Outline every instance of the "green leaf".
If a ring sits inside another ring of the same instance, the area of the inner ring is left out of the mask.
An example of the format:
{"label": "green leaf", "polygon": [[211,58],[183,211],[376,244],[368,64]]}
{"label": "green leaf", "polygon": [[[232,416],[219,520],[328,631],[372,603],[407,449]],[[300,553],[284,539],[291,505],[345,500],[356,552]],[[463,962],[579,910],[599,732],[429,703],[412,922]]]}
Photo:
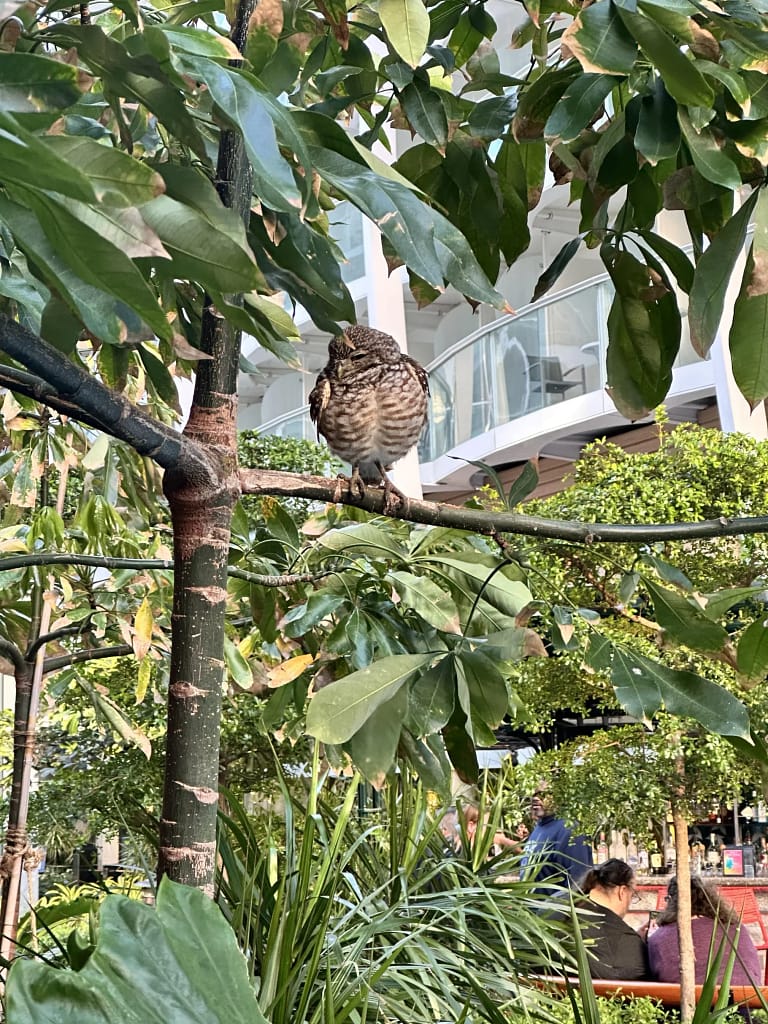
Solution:
{"label": "green leaf", "polygon": [[542,138],[545,126],[552,112],[568,86],[573,82],[580,73],[580,69],[576,64],[570,63],[564,67],[554,70],[548,70],[524,89],[519,96],[518,106],[513,121],[513,134],[517,141],[537,140]]}
{"label": "green leaf", "polygon": [[168,196],[159,196],[141,208],[144,218],[157,234],[173,258],[174,276],[200,281],[209,289],[231,292],[250,291],[260,282],[254,256],[246,242],[238,243],[228,234],[212,230],[210,222],[202,215]]}
{"label": "green leaf", "polygon": [[447,569],[450,577],[468,585],[473,593],[480,594],[489,603],[507,616],[514,617],[528,604],[532,601],[532,596],[527,586],[518,580],[508,578],[505,572],[511,567],[494,565],[492,559],[480,556],[475,560],[454,555],[446,556],[442,555],[437,561],[441,568]]}
{"label": "green leaf", "polygon": [[768,673],[768,620],[761,618],[750,625],[740,636],[737,649],[737,664],[739,672],[751,679],[764,679]]}
{"label": "green leaf", "polygon": [[419,673],[411,685],[409,695],[408,726],[415,737],[426,737],[441,730],[449,721],[453,712],[455,700],[455,665],[452,657],[444,657],[425,672]]}
{"label": "green leaf", "polygon": [[700,133],[695,130],[687,113],[678,108],[678,120],[695,167],[704,178],[731,190],[738,189],[741,185],[741,175],[733,161],[721,150],[711,132],[706,128]]}
{"label": "green leaf", "polygon": [[711,107],[714,101],[714,93],[704,77],[671,37],[654,21],[640,13],[633,13],[625,8],[619,8],[619,14],[626,28],[638,43],[642,51],[662,76],[667,91],[681,105]]}
{"label": "green leaf", "polygon": [[430,27],[430,17],[423,0],[379,0],[378,13],[390,43],[397,54],[412,67],[416,67],[424,54],[429,40]]}
{"label": "green leaf", "polygon": [[583,235],[579,235],[568,241],[560,250],[552,262],[540,276],[535,286],[531,301],[534,302],[541,298],[556,282],[567,266],[577,253],[583,240]]}
{"label": "green leaf", "polygon": [[595,74],[627,75],[632,70],[638,54],[637,44],[627,31],[617,13],[615,5],[607,0],[601,0],[580,11],[566,32],[563,41],[586,73]]}
{"label": "green leaf", "polygon": [[442,732],[448,755],[455,770],[461,780],[474,785],[478,779],[478,766],[475,746],[466,729],[466,716],[458,704],[454,710],[453,716]]}
{"label": "green leaf", "polygon": [[715,236],[697,263],[690,295],[689,312],[689,322],[691,342],[696,352],[702,357],[706,356],[714,340],[722,317],[726,293],[734,266],[743,248],[750,218],[758,198],[758,191],[754,191],[738,210]]}
{"label": "green leaf", "polygon": [[356,525],[329,531],[318,537],[316,542],[319,547],[335,553],[344,553],[354,558],[364,555],[381,559],[396,559],[404,562],[407,557],[406,549],[396,541],[392,535],[370,524],[358,524]]}
{"label": "green leaf", "polygon": [[[163,179],[159,173],[146,164],[111,146],[102,144],[83,136],[50,135],[42,138],[41,143],[58,157],[65,160],[74,168],[81,168],[90,180],[97,198],[114,206],[133,206],[147,202],[164,191]],[[86,201],[91,197],[77,196]]]}
{"label": "green leaf", "polygon": [[7,1024],[41,1024],[52,1020],[82,1024],[108,1024],[119,1020],[123,1024],[266,1024],[254,992],[246,961],[238,947],[234,932],[215,902],[193,887],[174,884],[166,876],[160,881],[156,909],[136,900],[109,894],[100,907],[96,949],[80,971],[63,970],[36,959],[17,960],[9,975],[7,994]]}
{"label": "green leaf", "polygon": [[745,706],[722,687],[691,672],[671,669],[622,647],[615,646],[611,666],[611,678],[617,698],[628,713],[647,723],[663,703],[670,713],[694,719],[710,731],[718,735],[749,738],[749,719]]}
{"label": "green leaf", "polygon": [[393,697],[376,708],[346,744],[345,748],[349,754],[354,764],[368,781],[379,789],[393,765],[401,734],[402,726],[408,707],[408,690],[404,687],[396,692]]}
{"label": "green leaf", "polygon": [[646,230],[640,233],[643,239],[666,265],[674,276],[680,288],[686,293],[690,293],[694,276],[694,267],[686,253],[671,241],[651,231]]}
{"label": "green leaf", "polygon": [[172,332],[153,292],[133,262],[113,243],[84,222],[55,197],[25,189],[23,193],[26,203],[37,215],[50,242],[58,254],[83,281],[112,294],[141,316],[159,337],[168,338]]}
{"label": "green leaf", "polygon": [[709,617],[699,605],[672,590],[659,586],[651,580],[644,578],[644,583],[648,590],[652,599],[658,624],[674,639],[696,649],[708,651],[718,651],[724,646],[727,636],[725,629]]}
{"label": "green leaf", "polygon": [[451,33],[449,41],[449,46],[455,56],[455,63],[457,68],[462,68],[477,50],[484,37],[482,32],[473,23],[468,11],[463,11],[455,27]]}
{"label": "green leaf", "polygon": [[320,591],[310,595],[306,602],[290,610],[283,618],[280,625],[287,637],[302,637],[326,618],[343,606],[347,605],[347,597]]}
{"label": "green leaf", "polygon": [[[471,110],[467,122],[471,137],[491,140],[501,138],[515,111],[517,103],[516,96],[510,95],[489,98],[476,103]],[[504,139],[506,143],[511,143],[512,139]],[[498,158],[496,163],[497,169],[499,165]]]}
{"label": "green leaf", "polygon": [[100,290],[82,281],[65,263],[51,245],[44,233],[36,217],[26,209],[0,195],[0,218],[12,232],[17,243],[25,254],[45,275],[45,280],[57,290],[70,309],[80,317],[84,325],[99,339],[116,344],[122,340],[124,326],[116,313],[116,301]]}
{"label": "green leaf", "polygon": [[323,742],[333,744],[346,743],[362,726],[378,707],[392,699],[404,684],[420,669],[426,666],[434,657],[433,653],[389,655],[364,668],[326,686],[314,695],[310,702],[307,714],[307,731]]}
{"label": "green leaf", "polygon": [[639,115],[634,144],[637,150],[654,166],[662,160],[675,156],[680,146],[680,128],[677,118],[677,105],[666,90],[662,79],[656,76],[650,93],[642,95]]}
{"label": "green leaf", "polygon": [[81,689],[87,694],[99,716],[103,717],[112,731],[125,742],[139,748],[147,759],[150,759],[152,751],[151,744],[145,733],[131,723],[116,704],[90,684],[83,676],[77,675],[76,680]]}
{"label": "green leaf", "polygon": [[4,52],[0,64],[0,109],[7,112],[24,113],[61,109],[74,105],[80,100],[87,86],[82,80],[77,67],[42,55],[26,52]]}
{"label": "green leaf", "polygon": [[311,112],[298,112],[295,117],[309,148],[314,166],[319,174],[374,221],[406,265],[431,285],[442,290],[446,281],[467,296],[503,309],[507,301],[489,283],[465,238],[446,218],[397,181],[375,174],[363,164],[340,126]]}
{"label": "green leaf", "polygon": [[153,33],[162,33],[174,51],[208,58],[223,61],[240,59],[241,55],[235,45],[227,36],[217,34],[207,29],[196,28],[188,25],[172,25],[167,23],[144,28],[145,36],[151,39]]}
{"label": "green leaf", "polygon": [[538,485],[539,479],[537,470],[533,461],[529,461],[525,465],[519,475],[512,483],[506,497],[506,502],[507,508],[512,509],[522,502],[535,490]]}
{"label": "green leaf", "polygon": [[729,339],[732,367],[737,386],[753,408],[768,395],[768,355],[766,343],[768,339],[768,196],[765,189],[759,189],[753,239],[748,255],[740,291],[735,304]]}
{"label": "green leaf", "polygon": [[545,124],[544,134],[547,139],[558,139],[565,143],[573,141],[593,118],[615,86],[615,79],[608,74],[584,74],[568,85]]}
{"label": "green leaf", "polygon": [[6,184],[19,184],[59,192],[69,197],[87,202],[97,199],[92,184],[79,168],[49,150],[46,144],[47,140],[39,138],[28,132],[10,115],[0,111],[0,180]]}
{"label": "green leaf", "polygon": [[710,594],[700,595],[707,601],[703,611],[712,619],[718,619],[727,611],[735,605],[749,599],[765,590],[764,586],[727,588]]}
{"label": "green leaf", "polygon": [[[404,87],[398,95],[404,112],[413,130],[421,136],[425,142],[441,149],[445,147],[448,139],[448,120],[439,89],[433,89],[420,80],[415,78],[412,83]],[[420,5],[421,0],[413,0]]]}
{"label": "green leaf", "polygon": [[276,102],[270,94],[263,90],[257,80],[243,71],[225,67],[201,58],[190,58],[187,62],[205,83],[223,116],[241,131],[253,170],[254,190],[271,209],[282,211],[299,210],[302,205],[302,195],[296,183],[293,170],[281,153],[278,141],[278,132],[297,155],[300,162],[309,172],[311,165],[302,140],[294,131],[289,111]]}
{"label": "green leaf", "polygon": [[225,663],[230,676],[238,687],[245,691],[250,691],[253,686],[254,678],[250,667],[246,659],[233,641],[225,636],[224,641],[224,653]]}
{"label": "green leaf", "polygon": [[490,728],[498,726],[508,709],[509,700],[505,681],[503,676],[489,656],[483,651],[478,650],[469,652],[459,652],[456,656],[463,670],[470,697],[470,704],[473,722],[478,719]]}
{"label": "green leaf", "polygon": [[452,633],[460,633],[460,623],[458,610],[454,601],[449,593],[442,589],[432,579],[402,571],[388,573],[399,596],[403,608],[412,610],[436,629]]}

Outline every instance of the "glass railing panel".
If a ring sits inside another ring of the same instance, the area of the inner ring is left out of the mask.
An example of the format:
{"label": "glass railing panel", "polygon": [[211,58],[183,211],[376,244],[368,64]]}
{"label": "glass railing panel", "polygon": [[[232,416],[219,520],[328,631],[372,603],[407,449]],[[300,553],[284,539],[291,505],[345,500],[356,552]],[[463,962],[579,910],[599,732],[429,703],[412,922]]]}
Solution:
{"label": "glass railing panel", "polygon": [[260,434],[285,438],[316,441],[317,437],[316,427],[310,419],[308,406],[274,419],[256,428]]}
{"label": "glass railing panel", "polygon": [[331,234],[344,254],[346,262],[341,264],[341,275],[344,282],[348,284],[363,277],[365,273],[365,267],[363,233],[363,216],[360,210],[353,206],[348,202],[340,202],[329,215]]}

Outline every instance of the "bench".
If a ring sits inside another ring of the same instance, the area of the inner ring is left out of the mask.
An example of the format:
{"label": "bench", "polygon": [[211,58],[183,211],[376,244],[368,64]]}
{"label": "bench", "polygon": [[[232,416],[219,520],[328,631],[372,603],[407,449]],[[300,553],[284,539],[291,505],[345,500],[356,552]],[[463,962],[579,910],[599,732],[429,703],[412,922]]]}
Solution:
{"label": "bench", "polygon": [[[680,1008],[680,984],[635,980],[618,980],[592,979],[592,985],[595,995],[610,998],[634,998],[647,997],[658,1001],[664,1006]],[[768,1005],[768,986],[735,985],[730,987],[730,1002],[755,1008],[763,1008],[763,999]],[[579,978],[568,978],[550,976],[537,979],[537,983],[563,991],[569,986],[575,989],[579,987]],[[696,985],[695,990],[696,1003],[701,999],[703,985]],[[713,994],[712,1003],[716,1001],[719,991],[719,986]]]}

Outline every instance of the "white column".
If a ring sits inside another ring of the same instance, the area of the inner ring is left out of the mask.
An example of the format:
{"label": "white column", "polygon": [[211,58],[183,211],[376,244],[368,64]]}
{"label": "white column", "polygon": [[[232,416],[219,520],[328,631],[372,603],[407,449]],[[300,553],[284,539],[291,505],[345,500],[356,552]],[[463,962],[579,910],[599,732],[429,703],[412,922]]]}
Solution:
{"label": "white column", "polygon": [[[389,274],[388,267],[381,248],[381,239],[378,230],[368,218],[363,218],[363,235],[366,276],[368,322],[370,327],[386,332],[395,338],[403,352],[408,352],[402,272],[398,269]],[[407,496],[420,499],[423,495],[416,447],[397,463],[389,475],[396,487]],[[392,157],[383,147],[376,146],[374,150],[377,156],[391,161]]]}

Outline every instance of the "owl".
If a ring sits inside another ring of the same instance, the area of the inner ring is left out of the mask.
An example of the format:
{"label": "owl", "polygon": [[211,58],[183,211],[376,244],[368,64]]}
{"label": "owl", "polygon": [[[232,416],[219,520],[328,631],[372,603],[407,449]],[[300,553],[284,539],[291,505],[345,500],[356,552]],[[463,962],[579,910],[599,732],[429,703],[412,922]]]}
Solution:
{"label": "owl", "polygon": [[333,453],[353,466],[349,482],[352,495],[362,496],[366,484],[384,483],[386,511],[407,500],[388,479],[387,471],[417,443],[427,417],[428,382],[426,372],[419,363],[402,353],[396,341],[389,334],[356,324],[330,341],[328,363],[321,372],[309,397],[310,416]]}

